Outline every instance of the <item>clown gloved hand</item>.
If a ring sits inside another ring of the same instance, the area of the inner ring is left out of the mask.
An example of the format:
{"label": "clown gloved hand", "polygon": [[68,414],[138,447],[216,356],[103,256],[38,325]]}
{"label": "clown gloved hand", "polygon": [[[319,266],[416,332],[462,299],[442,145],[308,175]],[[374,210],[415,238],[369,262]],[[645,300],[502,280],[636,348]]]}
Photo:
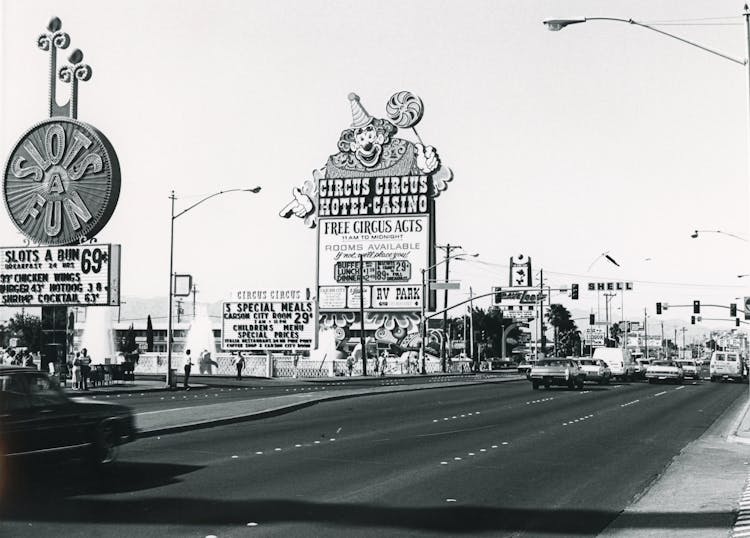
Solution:
{"label": "clown gloved hand", "polygon": [[416,164],[420,171],[426,174],[430,173],[437,169],[440,163],[437,153],[433,146],[424,146],[421,144],[416,144],[415,148],[416,150]]}
{"label": "clown gloved hand", "polygon": [[293,191],[294,200],[288,203],[280,212],[281,217],[288,218],[293,214],[299,218],[303,218],[311,212],[313,208],[313,204],[309,196],[303,194],[299,188],[295,187]]}

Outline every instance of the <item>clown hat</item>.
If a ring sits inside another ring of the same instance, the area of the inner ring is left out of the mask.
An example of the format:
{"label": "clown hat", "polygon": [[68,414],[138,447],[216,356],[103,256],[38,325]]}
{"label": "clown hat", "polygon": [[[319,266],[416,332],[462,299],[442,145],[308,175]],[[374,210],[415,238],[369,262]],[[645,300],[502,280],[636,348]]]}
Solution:
{"label": "clown hat", "polygon": [[359,128],[364,127],[374,120],[367,112],[359,101],[359,96],[351,92],[348,96],[351,103],[353,121],[351,127],[354,128]]}

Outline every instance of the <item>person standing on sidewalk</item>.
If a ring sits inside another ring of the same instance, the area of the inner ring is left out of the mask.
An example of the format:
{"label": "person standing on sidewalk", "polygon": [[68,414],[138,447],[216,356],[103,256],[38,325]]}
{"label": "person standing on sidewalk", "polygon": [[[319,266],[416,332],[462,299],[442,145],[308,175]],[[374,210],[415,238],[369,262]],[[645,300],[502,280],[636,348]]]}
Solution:
{"label": "person standing on sidewalk", "polygon": [[238,352],[238,357],[235,364],[236,366],[237,372],[236,379],[241,381],[242,377],[242,370],[244,369],[245,363],[244,357],[242,355],[242,351]]}
{"label": "person standing on sidewalk", "polygon": [[190,390],[189,383],[189,378],[191,371],[192,363],[190,353],[192,352],[188,348],[185,353],[186,357],[185,359],[184,372],[184,390]]}
{"label": "person standing on sidewalk", "polygon": [[87,348],[83,348],[81,351],[81,356],[80,360],[81,366],[81,382],[82,390],[88,390],[88,380],[91,370],[90,366],[92,362],[92,358],[88,355]]}

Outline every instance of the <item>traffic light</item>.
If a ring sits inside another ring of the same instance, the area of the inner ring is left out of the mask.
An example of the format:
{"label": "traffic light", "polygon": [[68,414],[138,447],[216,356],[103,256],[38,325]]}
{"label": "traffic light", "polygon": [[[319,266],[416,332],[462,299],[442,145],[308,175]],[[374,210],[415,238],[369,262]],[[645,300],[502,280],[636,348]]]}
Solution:
{"label": "traffic light", "polygon": [[574,300],[578,300],[579,296],[579,286],[576,282],[571,285],[571,298]]}
{"label": "traffic light", "polygon": [[735,320],[736,324],[735,322],[736,327],[739,327],[740,325],[740,320],[741,319],[737,318]]}
{"label": "traffic light", "polygon": [[735,303],[731,303],[730,306],[730,317],[736,317],[737,315],[737,304]]}
{"label": "traffic light", "polygon": [[700,312],[700,301],[698,300],[694,300],[693,303],[693,310],[694,314],[699,314]]}
{"label": "traffic light", "polygon": [[656,313],[657,315],[661,315],[662,313],[662,304],[661,302],[657,302],[656,305]]}
{"label": "traffic light", "polygon": [[594,325],[595,323],[595,316],[594,314],[590,314],[589,317],[589,325]]}
{"label": "traffic light", "polygon": [[493,287],[494,295],[494,303],[499,305],[502,301],[502,288],[498,287]]}
{"label": "traffic light", "polygon": [[694,314],[692,317],[691,315],[691,324],[693,324],[694,325],[696,321],[696,318]]}

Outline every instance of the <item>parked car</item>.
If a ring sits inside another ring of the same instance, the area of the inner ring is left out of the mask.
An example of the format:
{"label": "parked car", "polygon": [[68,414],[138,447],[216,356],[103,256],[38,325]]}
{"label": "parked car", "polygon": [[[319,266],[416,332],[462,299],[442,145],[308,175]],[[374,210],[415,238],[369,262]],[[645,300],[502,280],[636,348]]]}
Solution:
{"label": "parked car", "polygon": [[564,358],[549,358],[538,360],[531,370],[528,377],[532,384],[534,390],[538,389],[541,384],[548,388],[553,385],[560,386],[566,386],[571,389],[578,388],[582,388],[584,384],[585,374],[579,367],[575,360]]}
{"label": "parked car", "polygon": [[636,364],[628,350],[623,348],[607,348],[599,347],[594,350],[593,359],[600,359],[607,363],[611,371],[612,377],[619,378],[626,381],[634,378],[636,371]]}
{"label": "parked car", "polygon": [[[0,454],[0,474],[13,469],[13,462],[33,456],[45,458],[59,457],[81,457],[96,465],[112,463],[117,457],[118,446],[136,439],[134,416],[129,408],[121,405],[82,398],[70,398],[59,386],[56,380],[51,378],[45,373],[30,368],[0,365]],[[0,484],[5,478],[0,475]]]}
{"label": "parked car", "polygon": [[650,383],[665,382],[673,382],[680,384],[683,382],[684,376],[683,372],[678,363],[675,361],[667,359],[655,360],[649,365],[646,373],[646,377]]}
{"label": "parked car", "polygon": [[611,377],[611,371],[607,364],[604,361],[590,358],[583,358],[578,360],[579,367],[584,374],[585,380],[598,382],[600,384],[609,384]]}
{"label": "parked car", "polygon": [[683,360],[677,361],[683,371],[684,378],[699,379],[700,377],[700,368],[696,361],[691,359],[685,359]]}
{"label": "parked car", "polygon": [[709,366],[709,373],[711,382],[729,380],[742,381],[745,374],[746,374],[742,356],[736,352],[715,351],[712,355]]}

